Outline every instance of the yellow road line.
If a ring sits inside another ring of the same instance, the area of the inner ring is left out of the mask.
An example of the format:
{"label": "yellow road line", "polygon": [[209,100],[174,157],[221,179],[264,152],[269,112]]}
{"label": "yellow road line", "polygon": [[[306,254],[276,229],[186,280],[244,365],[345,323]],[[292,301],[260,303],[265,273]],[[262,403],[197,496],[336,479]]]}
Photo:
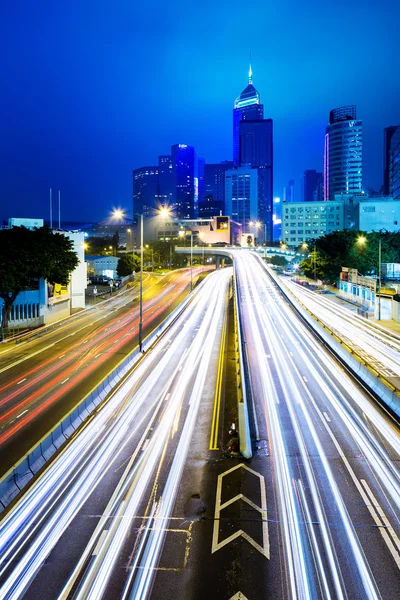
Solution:
{"label": "yellow road line", "polygon": [[214,400],[213,414],[211,428],[209,450],[219,450],[218,441],[219,426],[220,412],[224,365],[225,344],[227,325],[227,311],[225,310],[221,337],[220,352],[219,356],[217,376]]}

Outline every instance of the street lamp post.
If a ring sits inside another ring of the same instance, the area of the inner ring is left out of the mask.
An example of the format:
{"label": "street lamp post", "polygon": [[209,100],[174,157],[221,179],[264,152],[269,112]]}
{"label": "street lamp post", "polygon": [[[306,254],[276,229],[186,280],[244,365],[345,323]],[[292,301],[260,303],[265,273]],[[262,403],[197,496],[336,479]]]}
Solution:
{"label": "street lamp post", "polygon": [[379,239],[378,254],[378,287],[379,291],[378,302],[378,320],[381,320],[381,268],[382,256],[381,239]]}
{"label": "street lamp post", "polygon": [[[191,293],[193,289],[193,278],[192,274],[193,260],[193,233],[194,232],[190,231],[191,242],[190,263],[190,289]],[[179,233],[179,237],[181,237],[185,239],[186,235],[186,230],[180,230]]]}
{"label": "street lamp post", "polygon": [[140,241],[141,239],[140,252],[140,289],[139,310],[139,351],[142,352],[143,339],[143,244],[143,214],[140,214],[140,230],[141,236]]}
{"label": "street lamp post", "polygon": [[193,278],[192,274],[193,268],[193,231],[190,232],[191,241],[191,245],[190,264],[190,275],[191,277],[190,288],[191,293],[193,289]]}

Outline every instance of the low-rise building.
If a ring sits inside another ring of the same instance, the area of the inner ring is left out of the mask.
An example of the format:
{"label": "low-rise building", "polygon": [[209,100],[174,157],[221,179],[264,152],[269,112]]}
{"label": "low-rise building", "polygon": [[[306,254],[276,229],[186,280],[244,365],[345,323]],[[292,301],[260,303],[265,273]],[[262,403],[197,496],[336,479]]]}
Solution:
{"label": "low-rise building", "polygon": [[228,245],[241,245],[242,225],[234,221],[228,216],[216,216],[208,219],[180,219],[169,217],[165,219],[157,219],[145,221],[145,226],[144,237],[145,241],[158,240],[179,240],[180,236],[180,232],[185,231],[190,235],[191,231],[196,242],[202,242],[206,244],[224,243]]}
{"label": "low-rise building", "polygon": [[112,256],[86,256],[87,268],[88,274],[96,276],[104,276],[112,278],[110,279],[115,279],[117,275],[117,269],[119,258]]}
{"label": "low-rise building", "polygon": [[282,213],[282,241],[290,246],[297,246],[335,231],[344,230],[344,201],[333,201],[311,202],[283,202]]}

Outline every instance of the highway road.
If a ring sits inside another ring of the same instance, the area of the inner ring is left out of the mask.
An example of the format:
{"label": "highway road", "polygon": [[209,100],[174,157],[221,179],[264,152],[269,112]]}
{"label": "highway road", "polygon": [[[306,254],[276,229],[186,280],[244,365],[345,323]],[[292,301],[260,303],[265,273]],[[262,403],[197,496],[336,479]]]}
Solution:
{"label": "highway road", "polygon": [[[239,281],[243,326],[260,438],[268,441],[268,469],[261,472],[272,485],[266,489],[269,534],[278,544],[271,545],[266,577],[265,597],[302,598],[396,599],[400,597],[400,478],[399,474],[400,442],[399,427],[391,421],[333,359],[295,315],[285,299],[272,282],[260,258],[251,253],[239,253],[235,262]],[[249,582],[244,581],[240,592],[252,599],[252,582],[249,576]]]}
{"label": "highway road", "polygon": [[[10,468],[119,362],[137,345],[139,316],[138,299],[138,289],[136,287],[105,302],[100,302],[93,308],[66,320],[62,325],[14,345],[8,345],[1,349],[0,360],[0,476]],[[144,286],[144,335],[148,334],[155,327],[187,296],[190,277],[190,270],[179,270],[161,278],[147,277]]]}
{"label": "highway road", "polygon": [[376,322],[371,322],[330,298],[329,294],[317,294],[292,281],[286,277],[281,277],[282,283],[287,286],[296,298],[324,323],[353,350],[380,373],[397,385],[400,383],[400,338],[396,335],[380,326]]}
{"label": "highway road", "polygon": [[69,442],[58,458],[38,479],[32,487],[3,520],[0,533],[1,579],[0,599],[23,598],[37,600],[61,598],[145,598],[149,596],[159,559],[164,546],[168,523],[180,488],[182,474],[204,403],[212,404],[216,379],[222,319],[226,305],[228,286],[233,270],[226,269],[211,274],[194,293],[194,298],[185,312],[142,360],[131,376],[119,386],[105,407],[92,418],[77,437]]}
{"label": "highway road", "polygon": [[214,394],[220,373],[219,343],[224,334],[222,325],[230,268],[208,276],[192,308],[144,359],[129,380],[121,385],[106,408],[100,411],[1,524],[0,543],[3,582],[0,598],[55,599],[86,598],[163,600],[174,597],[190,600],[296,599],[395,600],[400,597],[400,429],[320,343],[298,317],[272,281],[261,259],[251,252],[235,253],[243,337],[253,400],[250,405],[254,457],[248,461],[226,458],[214,448],[213,416],[217,407]]}

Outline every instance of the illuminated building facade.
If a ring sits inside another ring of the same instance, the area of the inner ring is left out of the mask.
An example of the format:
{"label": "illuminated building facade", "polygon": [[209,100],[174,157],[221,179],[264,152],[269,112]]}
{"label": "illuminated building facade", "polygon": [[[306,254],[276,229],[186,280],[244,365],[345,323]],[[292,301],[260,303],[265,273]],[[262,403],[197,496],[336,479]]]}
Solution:
{"label": "illuminated building facade", "polygon": [[215,215],[225,214],[225,172],[229,169],[233,168],[233,161],[224,161],[224,162],[213,164],[204,164],[204,191],[203,195],[199,194],[199,217],[206,218],[210,218]]}
{"label": "illuminated building facade", "polygon": [[158,167],[144,167],[133,170],[133,214],[142,214],[145,216],[152,216],[157,207],[158,191]]}
{"label": "illuminated building facade", "polygon": [[330,112],[329,124],[326,129],[324,156],[324,200],[332,200],[336,193],[352,194],[362,192],[362,121],[356,119],[356,105],[350,105],[335,109]]}
{"label": "illuminated building facade", "polygon": [[170,206],[172,203],[175,196],[174,185],[174,176],[171,155],[161,155],[158,159],[158,198],[160,206]]}
{"label": "illuminated building facade", "polygon": [[263,106],[260,102],[260,95],[252,83],[252,70],[250,65],[248,77],[248,84],[234,103],[233,116],[233,160],[234,166],[239,166],[240,162],[239,135],[239,125],[240,121],[247,120],[255,121],[263,119]]}
{"label": "illuminated building facade", "polygon": [[385,128],[385,140],[384,151],[385,155],[384,174],[384,191],[385,195],[392,196],[395,201],[400,200],[400,126],[394,126]]}
{"label": "illuminated building facade", "polygon": [[263,178],[259,176],[259,170],[248,167],[240,167],[236,169],[227,170],[225,176],[225,187],[226,213],[235,221],[242,224],[243,230],[247,230],[249,222],[258,220],[258,213],[259,197],[263,195]]}
{"label": "illuminated building facade", "polygon": [[[257,210],[252,218],[258,221],[263,225],[257,239],[262,242],[273,239],[273,120],[263,118],[264,111],[263,106],[260,102],[260,95],[253,85],[252,78],[252,70],[250,65],[248,80],[248,85],[235,101],[233,112],[233,159],[234,167],[241,169],[254,169],[258,174],[253,174],[251,180],[258,182],[252,186],[257,188]],[[247,180],[240,173],[238,177],[228,177],[227,187],[232,183],[240,186]],[[243,200],[237,207],[239,212],[243,209],[243,215],[247,215],[249,211],[244,208],[247,201]],[[231,206],[235,206],[235,199]],[[233,202],[230,196],[229,202]],[[232,218],[236,218],[232,212]]]}
{"label": "illuminated building facade", "polygon": [[171,147],[171,154],[173,177],[175,195],[170,206],[177,218],[196,218],[198,215],[198,158],[194,147],[183,144],[177,144]]}

